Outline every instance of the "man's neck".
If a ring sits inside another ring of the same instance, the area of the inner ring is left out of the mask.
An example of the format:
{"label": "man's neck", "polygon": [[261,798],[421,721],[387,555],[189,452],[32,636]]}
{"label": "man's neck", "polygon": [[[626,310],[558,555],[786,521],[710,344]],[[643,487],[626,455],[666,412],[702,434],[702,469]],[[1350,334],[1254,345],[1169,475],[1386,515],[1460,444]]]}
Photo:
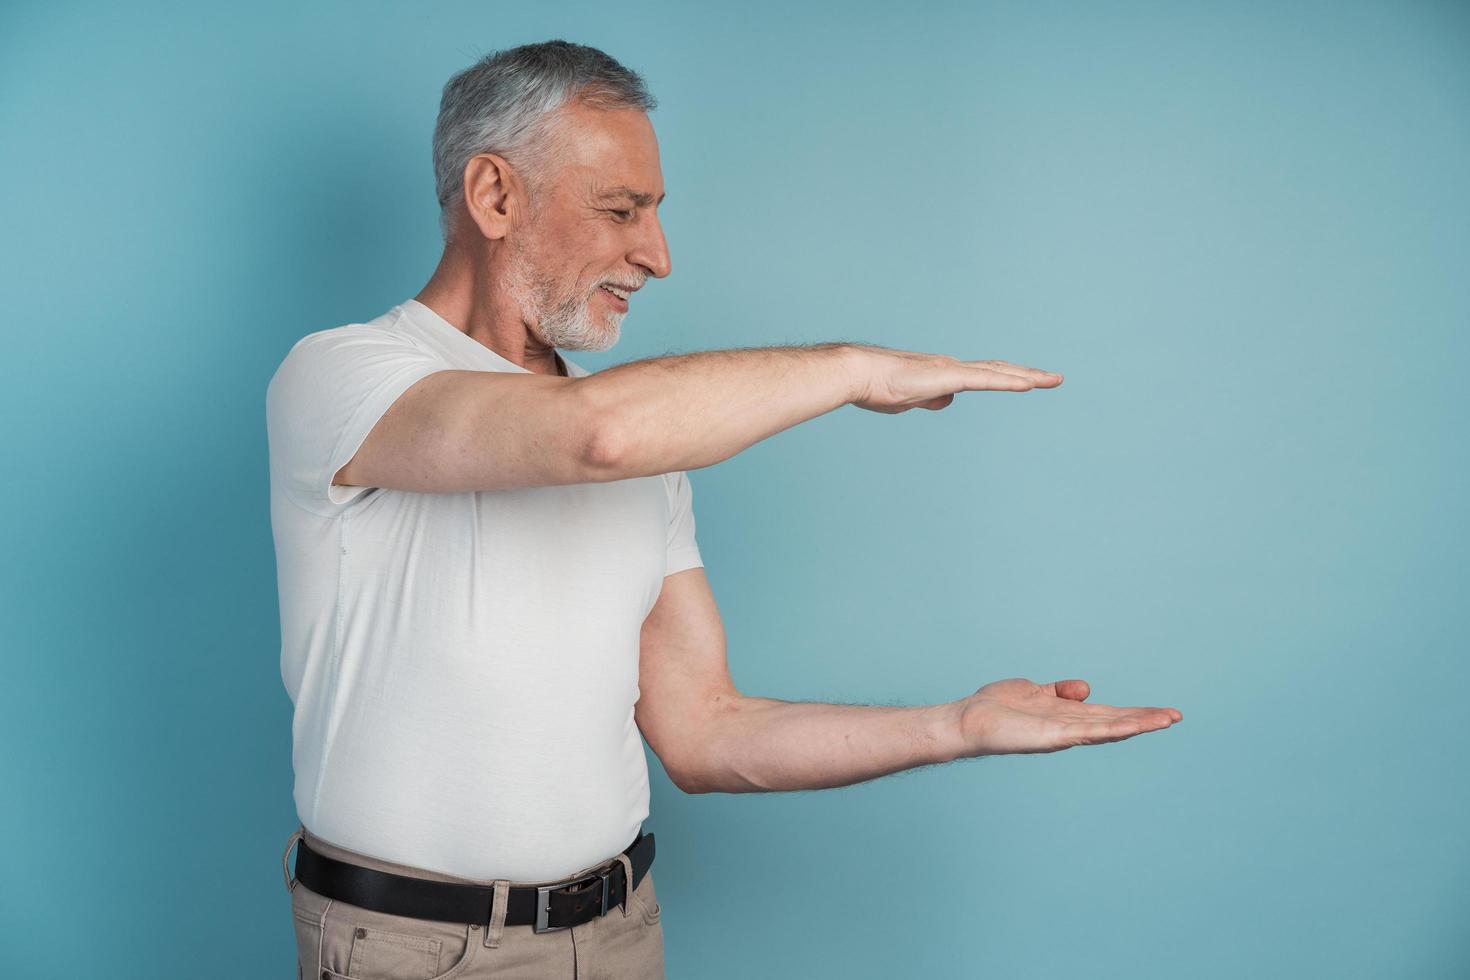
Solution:
{"label": "man's neck", "polygon": [[[477,277],[474,263],[460,249],[446,249],[432,277],[414,299],[431,309],[443,319],[495,353],[533,373],[566,376],[571,374],[554,348],[539,342],[520,319],[516,306],[510,297],[490,284],[504,279]],[[495,277],[503,271],[493,266],[489,277]]]}

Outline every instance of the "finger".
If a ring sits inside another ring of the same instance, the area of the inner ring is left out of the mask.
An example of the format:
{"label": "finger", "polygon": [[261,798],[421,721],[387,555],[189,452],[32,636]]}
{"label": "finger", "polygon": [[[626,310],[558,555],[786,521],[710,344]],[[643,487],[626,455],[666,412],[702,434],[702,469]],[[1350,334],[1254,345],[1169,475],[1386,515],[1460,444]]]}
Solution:
{"label": "finger", "polygon": [[1112,718],[1134,715],[1159,715],[1167,717],[1171,723],[1182,720],[1182,712],[1175,708],[1154,706],[1115,706],[1103,704],[1078,704],[1075,710],[1080,710],[1088,715]]}
{"label": "finger", "polygon": [[1032,378],[981,367],[973,367],[963,373],[957,386],[957,390],[993,390],[1026,391],[1038,386]]}
{"label": "finger", "polygon": [[966,362],[991,369],[1033,378],[1037,380],[1062,378],[1061,374],[1001,360],[993,359]]}
{"label": "finger", "polygon": [[1118,707],[1103,705],[1078,704],[1063,717],[1071,716],[1070,720],[1082,723],[1104,723],[1118,721],[1138,721],[1142,723],[1156,723],[1173,724],[1177,719],[1174,709],[1146,707]]}
{"label": "finger", "polygon": [[1072,723],[1064,729],[1066,739],[1074,744],[1097,744],[1123,740],[1137,735],[1170,727],[1172,720],[1168,715],[1151,714],[1144,716],[1112,719],[1108,721]]}
{"label": "finger", "polygon": [[1182,720],[1182,713],[1177,709],[1171,707],[1153,706],[1147,707],[1138,707],[1129,709],[1137,712],[1161,715],[1167,718],[1170,723],[1176,722]]}
{"label": "finger", "polygon": [[1064,724],[1085,725],[1137,724],[1149,726],[1174,724],[1174,719],[1167,709],[1131,708],[1121,708],[1099,705],[1079,705],[1075,709],[1056,715],[1056,719]]}
{"label": "finger", "polygon": [[986,360],[964,361],[960,362],[971,366],[1001,372],[1031,379],[1039,386],[1053,387],[1063,381],[1063,376],[1057,373],[1015,364],[1001,360],[990,359]]}

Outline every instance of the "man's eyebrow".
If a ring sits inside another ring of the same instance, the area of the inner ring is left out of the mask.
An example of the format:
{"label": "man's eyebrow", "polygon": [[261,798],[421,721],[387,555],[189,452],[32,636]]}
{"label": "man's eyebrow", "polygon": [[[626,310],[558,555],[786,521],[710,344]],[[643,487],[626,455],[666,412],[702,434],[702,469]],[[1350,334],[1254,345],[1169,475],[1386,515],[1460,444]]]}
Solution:
{"label": "man's eyebrow", "polygon": [[604,200],[622,197],[630,198],[638,206],[646,206],[660,204],[666,196],[666,191],[656,201],[650,193],[636,191],[625,185],[618,185],[598,195],[599,199]]}

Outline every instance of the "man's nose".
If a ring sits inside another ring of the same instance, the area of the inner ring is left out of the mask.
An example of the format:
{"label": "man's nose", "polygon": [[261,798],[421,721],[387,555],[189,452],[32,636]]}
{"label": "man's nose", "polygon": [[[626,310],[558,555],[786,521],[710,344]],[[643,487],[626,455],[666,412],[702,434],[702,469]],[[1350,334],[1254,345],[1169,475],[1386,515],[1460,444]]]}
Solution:
{"label": "man's nose", "polygon": [[658,278],[666,277],[671,271],[671,260],[665,236],[657,215],[653,213],[650,220],[644,223],[645,232],[641,235],[636,247],[628,256],[629,261],[648,270],[650,276]]}

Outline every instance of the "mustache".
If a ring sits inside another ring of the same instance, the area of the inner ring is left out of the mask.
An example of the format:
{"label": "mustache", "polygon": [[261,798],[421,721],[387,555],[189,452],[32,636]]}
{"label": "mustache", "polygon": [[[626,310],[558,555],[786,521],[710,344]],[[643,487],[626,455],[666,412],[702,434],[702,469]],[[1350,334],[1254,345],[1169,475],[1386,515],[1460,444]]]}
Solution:
{"label": "mustache", "polygon": [[599,288],[603,285],[610,285],[625,290],[632,291],[640,289],[646,281],[646,277],[633,282],[623,282],[612,280],[603,281],[593,288]]}

